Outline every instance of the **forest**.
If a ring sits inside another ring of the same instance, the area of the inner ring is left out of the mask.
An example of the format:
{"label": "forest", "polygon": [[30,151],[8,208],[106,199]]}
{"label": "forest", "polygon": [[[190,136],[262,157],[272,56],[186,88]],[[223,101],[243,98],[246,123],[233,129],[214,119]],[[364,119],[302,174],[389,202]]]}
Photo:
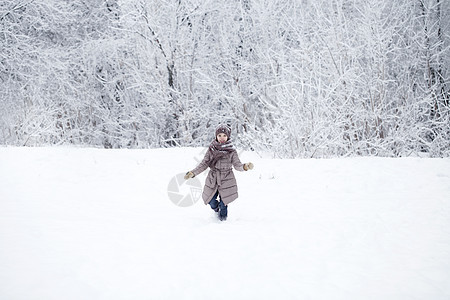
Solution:
{"label": "forest", "polygon": [[1,0],[0,8],[0,146],[72,146],[107,148],[205,147],[212,141],[216,125],[224,123],[231,125],[234,144],[241,149],[267,152],[278,158],[318,158],[360,156],[400,157],[409,156],[450,157],[450,1],[428,0],[125,0]]}

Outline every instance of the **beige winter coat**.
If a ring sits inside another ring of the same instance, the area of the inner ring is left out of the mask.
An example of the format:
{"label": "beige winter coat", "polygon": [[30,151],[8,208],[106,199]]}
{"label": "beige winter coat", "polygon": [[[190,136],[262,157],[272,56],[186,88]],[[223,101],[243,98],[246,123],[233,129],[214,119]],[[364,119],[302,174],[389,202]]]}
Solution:
{"label": "beige winter coat", "polygon": [[[243,165],[241,162],[236,151],[234,150],[218,160],[213,168],[211,168],[206,179],[202,195],[205,204],[209,203],[214,195],[218,190],[221,198],[225,205],[227,205],[238,198],[238,191],[236,179],[232,170],[232,166],[239,171],[244,171]],[[208,150],[202,162],[192,171],[196,176],[208,168],[210,160],[212,159],[212,154]]]}

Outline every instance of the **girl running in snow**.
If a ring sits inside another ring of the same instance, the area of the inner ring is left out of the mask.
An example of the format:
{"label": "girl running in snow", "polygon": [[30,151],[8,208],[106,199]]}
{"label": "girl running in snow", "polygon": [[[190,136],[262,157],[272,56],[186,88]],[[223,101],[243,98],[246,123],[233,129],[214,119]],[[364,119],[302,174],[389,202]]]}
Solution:
{"label": "girl running in snow", "polygon": [[[219,214],[219,218],[222,222],[227,219],[227,205],[238,198],[237,183],[232,169],[232,165],[237,171],[247,171],[253,169],[253,163],[248,163],[242,164],[234,147],[230,139],[231,133],[231,128],[225,125],[220,125],[215,132],[215,140],[211,143],[203,160],[195,169],[187,172],[184,178],[187,179],[197,176],[209,167],[210,170],[206,179],[202,195],[205,204],[209,204],[213,210]],[[221,201],[216,201],[218,196]]]}

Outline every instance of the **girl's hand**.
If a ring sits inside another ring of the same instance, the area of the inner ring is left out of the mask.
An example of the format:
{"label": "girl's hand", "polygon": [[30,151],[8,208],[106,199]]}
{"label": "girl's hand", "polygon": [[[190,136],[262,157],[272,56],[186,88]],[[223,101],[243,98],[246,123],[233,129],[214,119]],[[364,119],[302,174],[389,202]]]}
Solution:
{"label": "girl's hand", "polygon": [[253,163],[249,162],[250,163],[245,163],[243,167],[245,171],[247,171],[253,169],[254,166]]}
{"label": "girl's hand", "polygon": [[196,176],[194,174],[192,171],[188,171],[184,177],[185,180],[187,180]]}

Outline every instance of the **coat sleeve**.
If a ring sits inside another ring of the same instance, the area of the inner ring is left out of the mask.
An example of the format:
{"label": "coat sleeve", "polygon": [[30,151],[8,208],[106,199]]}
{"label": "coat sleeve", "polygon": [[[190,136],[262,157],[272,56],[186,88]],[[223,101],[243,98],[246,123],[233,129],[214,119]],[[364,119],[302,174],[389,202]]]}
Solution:
{"label": "coat sleeve", "polygon": [[232,164],[234,168],[238,171],[244,171],[244,167],[243,169],[244,164],[242,163],[241,162],[238,156],[237,151],[233,151],[232,156]]}
{"label": "coat sleeve", "polygon": [[193,170],[192,171],[196,177],[198,175],[207,169],[209,165],[209,160],[210,162],[211,157],[209,149],[208,150],[205,155],[203,159],[197,167]]}

